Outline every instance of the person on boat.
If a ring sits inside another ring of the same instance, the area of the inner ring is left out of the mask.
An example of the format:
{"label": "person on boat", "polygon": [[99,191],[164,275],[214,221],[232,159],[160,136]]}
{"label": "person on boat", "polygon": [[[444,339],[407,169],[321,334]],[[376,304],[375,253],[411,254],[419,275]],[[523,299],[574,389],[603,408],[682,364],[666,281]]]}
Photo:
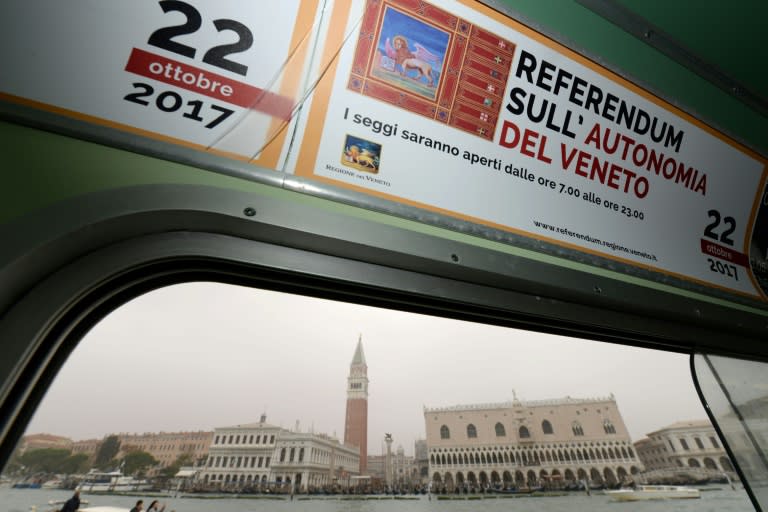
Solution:
{"label": "person on boat", "polygon": [[135,507],[134,507],[129,511],[132,512],[141,512],[144,510],[143,507],[143,500],[138,500],[136,503]]}
{"label": "person on boat", "polygon": [[149,506],[146,510],[146,512],[163,512],[165,509],[165,505],[160,505],[158,500],[153,500]]}
{"label": "person on boat", "polygon": [[74,495],[70,499],[66,501],[64,505],[59,512],[75,512],[79,509],[80,505],[80,497],[79,499],[80,492],[79,490],[75,490]]}

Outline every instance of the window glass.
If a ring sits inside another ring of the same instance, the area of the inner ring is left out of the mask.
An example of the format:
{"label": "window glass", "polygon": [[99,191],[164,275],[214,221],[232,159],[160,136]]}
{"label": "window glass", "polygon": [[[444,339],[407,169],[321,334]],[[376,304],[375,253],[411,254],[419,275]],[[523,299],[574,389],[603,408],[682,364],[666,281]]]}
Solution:
{"label": "window glass", "polygon": [[[694,359],[694,367],[702,394],[712,414],[716,419],[728,448],[749,484],[749,489],[753,497],[764,509],[768,508],[768,364],[756,361],[749,361],[726,357],[697,355]],[[731,468],[731,460],[727,457],[718,458],[713,456],[711,460],[727,468]]]}
{"label": "window glass", "polygon": [[[710,489],[690,510],[751,510],[726,450],[711,440],[718,438],[700,403],[688,372],[688,356],[582,340],[214,283],[190,283],[153,291],[118,308],[84,337],[52,385],[3,475],[10,484],[41,483],[48,487],[37,495],[7,486],[0,488],[6,509],[25,510],[68,498],[75,485],[85,486],[98,474],[116,470],[143,496],[179,489],[168,511],[241,510],[241,502],[228,502],[232,493],[290,498],[292,492],[307,495],[306,506],[319,494],[397,491],[421,500],[430,495],[486,498],[517,493],[545,493],[534,505],[542,510],[596,510],[608,505],[608,496],[586,493],[625,485],[709,482]],[[93,504],[132,507],[136,497],[113,492],[103,496],[90,488],[82,493]],[[682,438],[708,440],[703,449],[691,440],[685,453],[665,450]],[[429,512],[444,509],[442,501],[428,499],[419,505]],[[222,500],[216,507],[199,496]],[[499,508],[498,501],[488,501],[483,508]]]}

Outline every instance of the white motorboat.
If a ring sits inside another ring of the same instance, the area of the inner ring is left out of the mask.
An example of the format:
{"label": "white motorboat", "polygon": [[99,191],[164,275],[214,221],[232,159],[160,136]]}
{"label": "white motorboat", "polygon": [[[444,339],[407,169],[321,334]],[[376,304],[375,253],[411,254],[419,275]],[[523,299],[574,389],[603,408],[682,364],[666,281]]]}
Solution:
{"label": "white motorboat", "polygon": [[45,489],[57,489],[62,488],[63,484],[62,480],[58,479],[53,479],[47,481],[42,484],[42,488]]}
{"label": "white motorboat", "polygon": [[694,488],[682,486],[656,485],[641,485],[634,488],[629,488],[605,491],[605,494],[615,501],[637,501],[652,500],[675,499],[685,499],[700,498],[700,491]]}
{"label": "white motorboat", "polygon": [[78,485],[78,489],[83,493],[104,492],[117,492],[140,491],[149,489],[152,486],[145,480],[123,475],[121,471],[103,472],[99,472],[95,470],[91,470],[83,481]]}

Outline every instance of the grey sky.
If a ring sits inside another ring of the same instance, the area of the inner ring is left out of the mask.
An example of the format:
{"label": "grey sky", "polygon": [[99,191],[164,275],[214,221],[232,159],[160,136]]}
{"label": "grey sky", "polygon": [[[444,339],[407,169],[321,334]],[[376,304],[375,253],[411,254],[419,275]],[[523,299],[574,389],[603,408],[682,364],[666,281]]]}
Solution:
{"label": "grey sky", "polygon": [[59,374],[30,425],[28,433],[46,432],[82,439],[118,432],[200,430],[255,421],[266,411],[268,422],[292,428],[298,419],[301,429],[343,436],[346,379],[358,337],[362,333],[369,378],[369,453],[380,454],[384,432],[392,432],[396,444],[413,454],[413,441],[424,436],[423,407],[511,400],[513,389],[523,401],[571,396],[579,398],[614,395],[633,440],[675,421],[706,418],[689,376],[687,356],[553,336],[212,283],[192,283],[156,290],[125,305],[102,321],[82,341]]}

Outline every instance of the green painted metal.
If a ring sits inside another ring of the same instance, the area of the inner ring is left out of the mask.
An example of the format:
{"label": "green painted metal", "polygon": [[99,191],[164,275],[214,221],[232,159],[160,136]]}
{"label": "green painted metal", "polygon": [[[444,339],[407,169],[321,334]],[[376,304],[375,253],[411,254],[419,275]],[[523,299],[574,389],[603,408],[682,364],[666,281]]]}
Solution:
{"label": "green painted metal", "polygon": [[7,123],[0,123],[0,144],[4,173],[0,205],[0,222],[5,222],[15,217],[58,201],[79,195],[106,189],[145,184],[188,184],[211,185],[267,194],[288,194],[285,191],[172,162],[149,157],[88,142],[74,140],[68,137]]}
{"label": "green painted metal", "polygon": [[3,199],[0,203],[0,223],[63,200],[102,190],[149,184],[188,184],[205,185],[242,191],[258,196],[268,196],[286,202],[294,202],[343,215],[462,243],[593,275],[763,316],[768,316],[767,311],[609,270],[516,247],[510,245],[332,201],[159,159],[72,138],[6,123],[0,123],[0,152],[6,165],[19,171],[8,176],[12,188],[4,189]]}
{"label": "green painted metal", "polygon": [[[672,60],[636,37],[626,32],[575,2],[563,0],[498,0],[498,4],[505,6],[537,25],[546,33],[557,34],[561,42],[584,53],[672,102],[693,116],[743,142],[764,155],[768,155],[768,120],[728,94]],[[725,4],[711,0],[704,1],[620,0],[619,3],[661,28],[673,38],[688,46],[702,58],[720,67],[736,79],[754,87],[756,93],[766,96],[768,81],[762,69],[768,50],[768,37],[762,25],[768,14],[768,3],[744,0]]]}
{"label": "green painted metal", "polygon": [[697,55],[720,69],[755,92],[765,95],[768,90],[768,76],[764,71],[762,64],[768,61],[768,33],[765,29],[765,21],[768,17],[768,2],[754,0],[742,0],[730,1],[726,4],[717,0],[702,0],[695,2],[652,0],[616,0],[668,33],[673,34],[676,40],[690,49]]}

